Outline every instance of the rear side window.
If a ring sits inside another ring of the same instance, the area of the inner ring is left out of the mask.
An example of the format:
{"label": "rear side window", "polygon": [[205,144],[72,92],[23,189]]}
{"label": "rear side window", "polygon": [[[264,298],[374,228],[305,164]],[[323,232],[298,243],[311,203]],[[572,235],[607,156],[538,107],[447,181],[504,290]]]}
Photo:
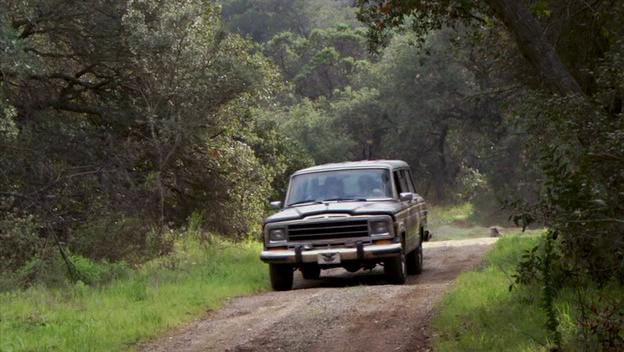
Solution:
{"label": "rear side window", "polygon": [[399,174],[398,170],[393,173],[394,182],[397,189],[397,193],[399,194],[403,192],[403,188],[402,190]]}
{"label": "rear side window", "polygon": [[404,170],[394,171],[394,178],[398,193],[410,192],[410,190]]}
{"label": "rear side window", "polygon": [[417,193],[416,192],[413,180],[412,175],[410,170],[404,170],[406,176],[406,180],[410,190],[410,192],[415,193]]}

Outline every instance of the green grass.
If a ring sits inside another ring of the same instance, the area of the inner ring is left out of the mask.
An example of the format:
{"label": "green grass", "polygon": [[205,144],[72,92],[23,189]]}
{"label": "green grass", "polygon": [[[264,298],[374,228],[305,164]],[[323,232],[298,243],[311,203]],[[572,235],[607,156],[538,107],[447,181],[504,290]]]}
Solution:
{"label": "green grass", "polygon": [[489,228],[480,226],[474,226],[462,227],[451,225],[442,225],[438,226],[430,226],[429,228],[433,235],[431,241],[461,240],[462,239],[490,237],[490,232]]}
{"label": "green grass", "polygon": [[433,233],[432,241],[455,240],[472,238],[489,237],[490,233],[489,227],[482,226],[474,224],[473,220],[474,212],[474,208],[471,202],[457,205],[441,207],[437,206],[432,207],[429,212],[428,220],[429,230]]}
{"label": "green grass", "polygon": [[[520,228],[514,226],[505,220],[500,223],[482,223],[476,219],[477,215],[473,204],[469,202],[450,206],[435,206],[430,208],[428,219],[428,229],[433,233],[432,241],[457,240],[475,238],[490,237],[490,227],[495,225],[502,231],[503,235],[519,232]],[[540,232],[543,230],[534,230],[529,232]]]}
{"label": "green grass", "polygon": [[53,289],[38,287],[0,294],[0,351],[113,351],[131,349],[138,343],[198,317],[208,310],[218,308],[227,298],[258,292],[268,288],[267,268],[259,260],[260,243],[234,244],[218,240],[205,248],[192,240],[178,244],[174,254],[150,262],[134,272],[127,278],[117,280],[103,287],[90,287],[81,283],[65,288]]}
{"label": "green grass", "polygon": [[432,206],[429,212],[430,222],[431,225],[439,226],[440,225],[447,225],[459,221],[468,221],[472,216],[474,212],[473,204],[469,203],[463,203],[458,205],[440,207],[442,206]]}
{"label": "green grass", "polygon": [[[539,286],[517,286],[510,292],[509,287],[512,282],[511,275],[525,250],[534,247],[540,240],[539,232],[534,230],[533,235],[513,235],[500,239],[493,250],[486,255],[484,267],[477,271],[464,273],[460,275],[453,290],[443,297],[439,314],[434,318],[433,325],[435,333],[435,351],[450,351],[548,351],[552,346],[545,328],[546,316],[541,307],[542,292]],[[578,313],[575,302],[578,292],[570,287],[561,291],[555,302],[555,308],[560,324],[564,350],[569,351],[588,350],[580,347],[579,343]],[[618,286],[598,289],[589,284],[580,288],[582,294],[597,303],[603,302],[619,302],[624,295],[624,287]],[[593,346],[589,350],[597,350]]]}
{"label": "green grass", "polygon": [[441,311],[432,324],[436,332],[436,351],[531,351],[540,350],[546,341],[544,329],[545,316],[539,307],[539,291],[534,291],[527,288],[509,291],[511,280],[510,276],[523,251],[532,247],[538,243],[539,236],[509,236],[498,241],[495,247],[485,258],[485,267],[480,271],[464,273],[458,278],[455,289],[443,298]]}

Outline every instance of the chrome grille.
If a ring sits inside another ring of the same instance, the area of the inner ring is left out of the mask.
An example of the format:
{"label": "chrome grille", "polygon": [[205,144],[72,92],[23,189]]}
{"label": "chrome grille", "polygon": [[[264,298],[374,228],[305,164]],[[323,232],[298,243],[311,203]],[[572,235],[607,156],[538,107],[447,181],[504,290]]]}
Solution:
{"label": "chrome grille", "polygon": [[287,229],[289,240],[296,242],[300,241],[331,240],[347,238],[356,238],[369,236],[368,227],[368,221],[365,219],[357,219],[359,220],[335,221],[330,221],[315,223],[289,224]]}

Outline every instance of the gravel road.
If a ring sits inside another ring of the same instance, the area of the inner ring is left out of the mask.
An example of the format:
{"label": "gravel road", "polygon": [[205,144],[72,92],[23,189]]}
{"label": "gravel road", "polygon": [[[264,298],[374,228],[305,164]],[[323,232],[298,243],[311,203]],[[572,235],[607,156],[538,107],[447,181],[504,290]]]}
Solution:
{"label": "gravel road", "polygon": [[402,286],[388,285],[383,281],[382,268],[354,273],[349,273],[339,268],[322,272],[321,280],[315,281],[302,280],[297,271],[293,292],[270,292],[258,295],[232,299],[220,310],[208,313],[204,318],[145,345],[141,350],[150,352],[171,351],[325,351],[429,351],[431,343],[430,321],[443,294],[460,272],[472,269],[479,265],[483,255],[494,242],[495,238],[475,239],[424,243],[424,270],[421,275],[409,277],[407,284]]}

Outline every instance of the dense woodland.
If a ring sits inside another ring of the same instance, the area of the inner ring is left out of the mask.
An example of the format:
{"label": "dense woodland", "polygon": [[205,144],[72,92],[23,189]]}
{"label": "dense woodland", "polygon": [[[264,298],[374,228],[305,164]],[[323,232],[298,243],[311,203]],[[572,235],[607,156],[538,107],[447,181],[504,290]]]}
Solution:
{"label": "dense woodland", "polygon": [[[503,223],[509,219],[524,227],[536,222],[551,229],[544,245],[527,257],[515,278],[518,283],[543,279],[547,295],[556,295],[558,287],[588,282],[603,286],[624,280],[624,2],[613,0],[486,0],[482,1],[280,0],[154,0],[34,1],[0,0],[0,272],[10,273],[2,286],[24,286],[47,279],[54,264],[75,256],[97,261],[124,261],[137,264],[170,251],[180,229],[190,225],[238,239],[257,236],[269,200],[282,198],[290,172],[309,165],[336,161],[385,158],[403,159],[411,165],[421,194],[433,205],[473,201],[480,221]],[[549,322],[556,345],[557,321]]]}

